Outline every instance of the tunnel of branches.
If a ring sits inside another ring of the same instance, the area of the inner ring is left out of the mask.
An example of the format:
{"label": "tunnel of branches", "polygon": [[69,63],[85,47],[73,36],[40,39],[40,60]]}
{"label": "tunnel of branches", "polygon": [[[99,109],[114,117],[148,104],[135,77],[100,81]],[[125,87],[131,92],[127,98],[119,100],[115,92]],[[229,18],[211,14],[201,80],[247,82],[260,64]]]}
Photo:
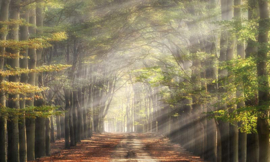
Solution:
{"label": "tunnel of branches", "polygon": [[179,144],[193,154],[199,156],[206,161],[215,162],[270,162],[268,113],[269,105],[269,46],[268,42],[269,20],[268,0],[0,0],[0,141],[0,162],[20,162],[34,160],[41,157],[50,155],[50,144],[63,138],[67,149],[78,144],[81,140],[91,138],[93,134],[110,133],[145,133],[158,134],[169,138],[172,143]]}

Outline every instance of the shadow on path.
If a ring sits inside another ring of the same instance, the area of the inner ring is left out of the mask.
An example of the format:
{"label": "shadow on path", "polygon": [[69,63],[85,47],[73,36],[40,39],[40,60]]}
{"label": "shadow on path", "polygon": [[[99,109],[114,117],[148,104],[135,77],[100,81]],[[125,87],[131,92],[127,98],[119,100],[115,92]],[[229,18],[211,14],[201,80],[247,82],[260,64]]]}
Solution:
{"label": "shadow on path", "polygon": [[203,160],[198,157],[193,155],[186,151],[178,145],[170,143],[168,139],[151,133],[143,134],[137,134],[133,133],[129,134],[111,133],[106,133],[102,134],[94,134],[91,139],[82,140],[77,146],[74,146],[69,149],[64,149],[64,140],[60,140],[53,144],[52,143],[51,157],[45,157],[35,160],[41,162],[46,161],[61,162],[59,161],[80,162],[87,162],[85,161],[94,162],[122,162],[120,161],[129,162],[161,162],[165,161],[178,162],[203,162]]}

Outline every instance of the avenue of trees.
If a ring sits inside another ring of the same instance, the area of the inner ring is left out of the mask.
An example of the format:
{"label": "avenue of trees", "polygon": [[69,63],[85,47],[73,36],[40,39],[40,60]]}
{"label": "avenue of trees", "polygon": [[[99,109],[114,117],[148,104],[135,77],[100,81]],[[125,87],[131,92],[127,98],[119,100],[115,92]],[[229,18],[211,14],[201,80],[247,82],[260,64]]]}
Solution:
{"label": "avenue of trees", "polygon": [[179,144],[184,148],[210,162],[269,162],[269,78],[269,44],[268,40],[269,24],[268,0],[0,0],[0,162],[16,162],[30,161],[50,154],[50,144],[57,139],[65,138],[65,149],[74,146],[82,140],[91,137],[93,133],[112,132],[120,132],[157,133],[169,137],[172,142]]}

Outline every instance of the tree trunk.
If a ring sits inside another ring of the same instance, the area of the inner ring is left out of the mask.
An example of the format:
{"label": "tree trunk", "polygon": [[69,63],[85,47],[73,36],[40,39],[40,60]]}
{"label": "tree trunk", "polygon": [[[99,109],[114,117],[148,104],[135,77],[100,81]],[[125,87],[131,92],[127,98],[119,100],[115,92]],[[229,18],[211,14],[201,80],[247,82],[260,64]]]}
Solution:
{"label": "tree trunk", "polygon": [[[230,143],[229,138],[229,123],[224,121],[219,121],[219,127],[221,143],[222,157],[222,162],[229,162],[230,158],[230,152],[229,147]],[[220,64],[224,63],[224,61],[228,60],[230,56],[229,57],[226,55],[231,54],[231,44],[232,43],[228,44],[228,38],[227,36],[228,32],[224,31],[222,31],[220,41],[220,55],[219,60]],[[225,102],[223,101],[229,100],[227,99],[223,99],[226,97],[222,95],[228,94],[227,93],[224,87],[226,84],[227,70],[225,69],[219,69],[219,78],[218,76],[219,84],[219,91],[220,95],[219,96],[219,101]],[[225,0],[221,2],[222,20],[230,20],[230,19],[232,12],[231,0]],[[220,103],[219,109],[221,110],[225,110],[227,105],[223,103]]]}
{"label": "tree trunk", "polygon": [[57,134],[56,139],[59,140],[61,139],[61,131],[62,133],[61,126],[61,116],[58,116],[57,114],[56,118],[57,132]]}
{"label": "tree trunk", "polygon": [[[19,154],[19,137],[18,120],[18,116],[14,114],[15,115],[11,116],[7,123],[8,131],[8,161],[11,162],[19,162],[20,159]],[[10,19],[17,20],[21,19],[20,18],[20,8],[19,6],[20,0],[12,0],[10,3]],[[19,96],[18,94],[10,94],[9,97],[8,103],[8,107],[15,109],[20,109]],[[8,64],[9,64],[11,68],[19,68],[19,51],[17,50],[11,49],[7,49],[7,52],[11,53],[16,55],[16,58],[10,59],[9,58]],[[8,37],[10,40],[19,41],[19,24],[13,24],[15,25],[10,25],[10,30],[9,37]],[[9,81],[12,82],[19,82],[19,76],[17,75],[15,76],[9,76]]]}
{"label": "tree trunk", "polygon": [[46,156],[50,156],[51,147],[50,142],[51,144],[51,119],[49,118],[47,118],[45,122],[47,123],[45,123],[46,127]]}
{"label": "tree trunk", "polygon": [[[24,114],[20,116],[19,129],[19,134],[20,158],[20,162],[26,162],[27,160],[27,144],[26,129],[25,114]],[[26,50],[21,52],[21,53],[25,58],[20,59],[20,68],[28,69],[28,58],[27,60],[28,54],[28,49],[24,49]],[[28,26],[21,26],[20,29],[20,40],[24,41],[29,39],[29,35]],[[29,13],[27,9],[23,9],[21,13],[21,18],[25,20],[27,24],[29,21]],[[25,109],[25,95],[20,95],[21,100],[20,101],[20,107],[21,109]],[[27,83],[28,81],[28,76],[25,72],[25,74],[21,74],[21,82],[23,83]],[[28,0],[24,0],[23,2],[28,2]]]}
{"label": "tree trunk", "polygon": [[45,123],[46,128],[45,132],[46,140],[46,156],[50,156],[50,149],[51,135],[51,124],[50,117],[47,117]]}
{"label": "tree trunk", "polygon": [[85,121],[84,125],[85,133],[85,138],[89,138],[90,136],[90,125],[89,110],[90,105],[89,102],[89,97],[87,96],[91,94],[87,94],[88,90],[88,87],[84,87],[84,123]]}
{"label": "tree trunk", "polygon": [[81,132],[82,128],[81,130],[82,126],[82,108],[80,104],[79,106],[79,96],[80,90],[79,90],[75,92],[73,92],[74,98],[74,103],[75,111],[77,115],[75,122],[76,122],[76,143],[79,142],[81,142]]}
{"label": "tree trunk", "polygon": [[66,115],[60,117],[60,123],[61,127],[60,125],[61,129],[61,138],[65,138],[65,116]]}
{"label": "tree trunk", "polygon": [[256,133],[251,133],[253,134],[248,134],[247,137],[247,162],[260,162],[259,159],[259,149],[258,134]]}
{"label": "tree trunk", "polygon": [[50,124],[51,128],[50,133],[51,140],[50,141],[51,143],[55,143],[55,138],[54,131],[55,133],[54,127],[53,116],[51,116],[50,120]]}
{"label": "tree trunk", "polygon": [[[90,108],[90,112],[91,112],[89,116],[90,117],[89,121],[90,119],[90,128],[91,126],[90,131],[90,133],[91,137],[94,131],[95,131],[94,126],[94,94],[95,96],[94,86],[90,86],[89,91],[89,96]],[[93,84],[93,79],[92,82]]]}
{"label": "tree trunk", "polygon": [[[35,158],[35,119],[33,118],[27,118],[26,121],[27,142],[27,160],[34,160]],[[33,25],[29,27],[29,33],[34,35],[36,34],[36,30],[34,26],[36,25],[36,14],[35,9],[31,9],[29,12],[29,23]],[[28,68],[31,69],[35,69],[36,67],[36,60],[37,62],[36,50],[34,49],[28,49],[28,54],[29,58],[28,63]],[[34,73],[29,73],[28,76],[28,84],[35,85],[36,79],[36,74]],[[29,106],[34,106],[34,93],[32,93],[28,95],[31,99],[26,101],[26,105]]]}
{"label": "tree trunk", "polygon": [[65,125],[65,134],[64,132],[65,138],[65,147],[66,149],[70,148],[70,118],[71,120],[70,115],[70,94],[69,90],[64,89],[66,90],[64,90],[65,94],[65,115],[64,119]]}
{"label": "tree trunk", "polygon": [[[40,158],[41,157],[46,156],[46,118],[42,117],[37,117],[36,120],[36,131],[35,135],[36,137],[35,141],[35,146],[39,146],[35,148],[36,152],[35,151],[36,157],[36,158]],[[38,27],[37,34],[42,35],[43,31],[42,32],[43,24],[43,0],[38,0],[36,6],[36,26]],[[42,53],[42,49],[38,49],[36,52],[37,58],[37,66],[41,66],[43,64]],[[36,79],[36,85],[41,86],[43,86],[43,73],[39,73],[38,75],[38,79]],[[35,101],[35,106],[39,107],[45,105],[45,102],[43,98],[41,98]],[[37,94],[41,96],[43,95],[39,94]]]}
{"label": "tree trunk", "polygon": [[98,123],[97,124],[98,120],[97,109],[97,104],[95,104],[95,101],[97,101],[98,93],[97,89],[94,87],[93,87],[92,91],[93,93],[91,103],[92,101],[92,108],[93,124],[93,131],[95,132],[97,131]]}
{"label": "tree trunk", "polygon": [[[251,133],[253,134],[248,134],[247,137],[247,162],[259,162],[259,147],[258,134],[253,132]],[[258,18],[258,1],[256,0],[248,0],[248,17],[249,21],[251,21]],[[249,39],[247,43],[246,54],[246,58],[253,57],[251,56],[256,56],[258,50],[257,47],[257,42],[251,39]],[[253,96],[248,96],[248,94],[244,94],[247,96],[248,100],[245,101],[245,105],[248,106],[255,106],[257,105],[255,101],[257,99]],[[249,80],[245,82],[251,82]]]}
{"label": "tree trunk", "polygon": [[[35,136],[35,147],[36,145],[35,150],[35,154],[36,158],[38,158],[46,156],[46,135],[45,137],[46,131],[45,122],[46,122],[45,118],[41,117],[37,117],[36,120],[36,124],[35,131],[36,129]],[[37,106],[39,105],[41,104],[37,104]]]}
{"label": "tree trunk", "polygon": [[[204,155],[205,160],[207,160],[211,162],[215,162],[217,159],[217,148],[216,141],[218,141],[217,138],[216,129],[217,131],[215,120],[213,119],[209,119],[205,121],[206,127],[205,132],[204,132],[206,137]],[[213,56],[209,55],[209,57],[206,62],[208,66],[206,69],[206,79],[209,80],[206,87],[207,88],[207,92],[210,93],[211,100],[213,100],[209,104],[205,104],[206,110],[209,114],[210,112],[215,110],[215,109],[212,105],[215,101],[213,99],[217,97],[215,95],[217,91],[217,84],[212,82],[212,81],[216,79],[217,74],[216,73],[216,68],[214,64],[216,60],[216,56]],[[207,53],[214,54],[216,53],[215,38],[214,36],[209,38],[209,41],[212,42],[207,45]]]}
{"label": "tree trunk", "polygon": [[82,140],[87,138],[88,134],[87,125],[87,121],[86,117],[87,115],[86,110],[86,106],[85,101],[86,103],[85,99],[86,101],[85,87],[83,87],[81,93],[80,101],[81,101],[80,103],[82,111],[82,129],[81,133],[82,131],[81,135],[82,134],[81,138]]}
{"label": "tree trunk", "polygon": [[[246,162],[247,152],[246,153],[247,145],[247,134],[244,132],[240,132],[239,130],[239,142],[238,146],[239,156],[238,155],[239,162]],[[242,13],[241,8],[237,7],[235,7],[234,12],[234,16],[236,21],[239,26],[242,26]],[[241,41],[237,42],[237,54],[240,58],[244,59],[245,57],[244,45]],[[244,83],[240,82],[237,88],[236,97],[238,98],[242,98],[244,97],[243,88],[243,84]],[[234,4],[235,6],[239,6],[242,5],[242,0],[234,0]],[[237,104],[237,108],[241,108],[245,107],[245,105],[244,101],[242,101]],[[239,124],[241,124],[240,122]]]}
{"label": "tree trunk", "polygon": [[[238,130],[237,123],[231,124],[230,122],[229,127],[229,162],[238,162]],[[234,59],[234,45],[235,41],[231,32],[229,31],[227,31],[228,45],[227,50],[226,61],[230,61]],[[234,0],[227,0],[227,19],[228,21],[232,21],[233,17],[233,10]],[[234,100],[235,96],[235,91],[233,90],[228,90],[227,93],[227,95],[229,103],[230,103],[230,101]],[[233,83],[234,81],[234,76],[232,72],[228,72],[228,77],[227,75],[228,80],[228,84]],[[235,104],[228,104],[227,107],[230,112],[232,112],[237,108]],[[234,13],[237,14],[237,12]]]}
{"label": "tree trunk", "polygon": [[70,109],[69,114],[70,120],[69,118],[70,130],[70,146],[75,146],[76,144],[75,132],[73,132],[77,129],[74,128],[75,123],[74,122],[75,115],[74,112],[75,114],[74,107],[74,102],[73,97],[74,97],[72,92],[70,92]]}
{"label": "tree trunk", "polygon": [[[7,123],[6,116],[2,116],[0,115],[0,155],[0,161],[3,162],[7,162]],[[10,0],[5,0],[1,1],[0,20],[1,21],[6,21],[8,20],[9,8]],[[0,91],[0,103],[2,106],[0,109],[2,109],[6,106],[6,102],[5,95],[4,91]],[[6,40],[6,38],[7,32],[1,32],[0,35],[0,39],[2,40]],[[4,64],[4,58],[2,57],[0,57],[0,70],[3,70]],[[0,53],[3,54],[5,53],[5,49],[4,47],[0,47]],[[7,26],[2,26],[1,24],[0,28],[6,30],[7,30]],[[4,77],[0,75],[0,82],[1,84],[4,78]]]}
{"label": "tree trunk", "polygon": [[[259,5],[259,11],[260,15],[259,26],[259,30],[258,41],[259,45],[257,59],[257,71],[258,81],[259,105],[257,106],[263,106],[268,102],[269,98],[269,89],[268,91],[269,85],[268,80],[267,59],[267,54],[269,50],[268,47],[268,33],[269,29],[268,25],[269,17],[268,5],[268,1],[264,0],[260,0],[258,1]],[[269,131],[268,114],[268,110],[263,110],[259,109],[260,114],[258,115],[257,122],[257,127],[259,139],[259,161],[262,162],[268,162],[270,161],[269,150]]]}

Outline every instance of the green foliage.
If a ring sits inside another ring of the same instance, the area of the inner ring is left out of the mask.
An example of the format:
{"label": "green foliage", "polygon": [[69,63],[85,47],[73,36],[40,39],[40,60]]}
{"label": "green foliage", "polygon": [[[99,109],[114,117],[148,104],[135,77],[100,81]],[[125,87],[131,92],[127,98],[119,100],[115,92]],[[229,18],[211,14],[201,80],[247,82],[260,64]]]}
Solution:
{"label": "green foliage", "polygon": [[[265,91],[267,90],[267,86],[263,86],[265,81],[269,79],[268,77],[257,77],[257,71],[256,62],[261,58],[254,57],[250,57],[245,59],[238,58],[224,63],[219,68],[223,69],[227,69],[233,79],[229,77],[224,78],[222,81],[227,83],[223,88],[225,88],[227,92],[222,94],[222,99],[214,105],[218,108],[220,104],[232,105],[236,105],[241,102],[245,102],[254,106],[246,105],[245,107],[239,108],[235,110],[231,110],[230,108],[224,110],[220,110],[214,111],[209,114],[212,118],[229,122],[233,124],[236,123],[240,123],[239,128],[241,131],[250,133],[252,132],[256,132],[256,120],[258,115],[263,111],[268,111],[270,104],[265,102],[262,106],[257,106],[258,102],[257,96],[258,90]],[[236,91],[236,86],[238,89],[238,91],[242,91],[245,95],[242,97],[237,97],[239,98],[234,97],[230,99],[228,98],[228,94],[232,93]],[[269,64],[269,60],[266,60],[268,66]],[[258,84],[261,84],[261,88],[260,90]],[[269,69],[268,72],[270,72],[269,65],[267,68]],[[220,83],[221,81],[214,81]]]}
{"label": "green foliage", "polygon": [[32,86],[34,85],[18,82],[10,82],[4,81],[2,82],[1,83],[1,90],[9,94],[19,94],[36,93],[41,92],[49,89],[47,88],[49,87],[44,87]]}
{"label": "green foliage", "polygon": [[58,33],[54,33],[50,34],[50,37],[36,38],[31,39],[23,41],[19,41],[8,39],[10,40],[0,40],[0,47],[10,48],[14,50],[24,50],[28,48],[37,49],[39,49],[51,47],[50,41],[51,42],[67,40],[67,36],[65,32],[60,32]]}
{"label": "green foliage", "polygon": [[23,109],[17,109],[5,107],[1,107],[0,110],[0,116],[3,117],[8,117],[12,119],[15,116],[20,116],[18,117],[25,115],[25,118],[29,118],[44,117],[44,118],[48,117],[52,115],[61,115],[65,112],[57,110],[60,107],[58,106],[49,106],[45,105],[43,106],[38,107],[34,106],[29,106]]}
{"label": "green foliage", "polygon": [[22,74],[33,73],[52,72],[56,72],[67,69],[67,68],[71,67],[71,65],[67,65],[58,64],[54,65],[44,65],[37,67],[34,69],[15,68],[13,68],[8,65],[6,65],[7,70],[0,70],[0,75],[5,76],[3,77],[10,76],[18,75]]}
{"label": "green foliage", "polygon": [[238,127],[241,132],[252,133],[256,133],[257,131],[256,126],[257,128],[257,117],[253,110],[254,110],[255,107],[247,107],[239,109],[232,111],[234,112],[230,112],[226,110],[220,110],[211,112],[207,114],[209,119],[215,118],[216,119],[219,121],[222,121],[229,122],[234,125],[236,125],[237,122]]}

